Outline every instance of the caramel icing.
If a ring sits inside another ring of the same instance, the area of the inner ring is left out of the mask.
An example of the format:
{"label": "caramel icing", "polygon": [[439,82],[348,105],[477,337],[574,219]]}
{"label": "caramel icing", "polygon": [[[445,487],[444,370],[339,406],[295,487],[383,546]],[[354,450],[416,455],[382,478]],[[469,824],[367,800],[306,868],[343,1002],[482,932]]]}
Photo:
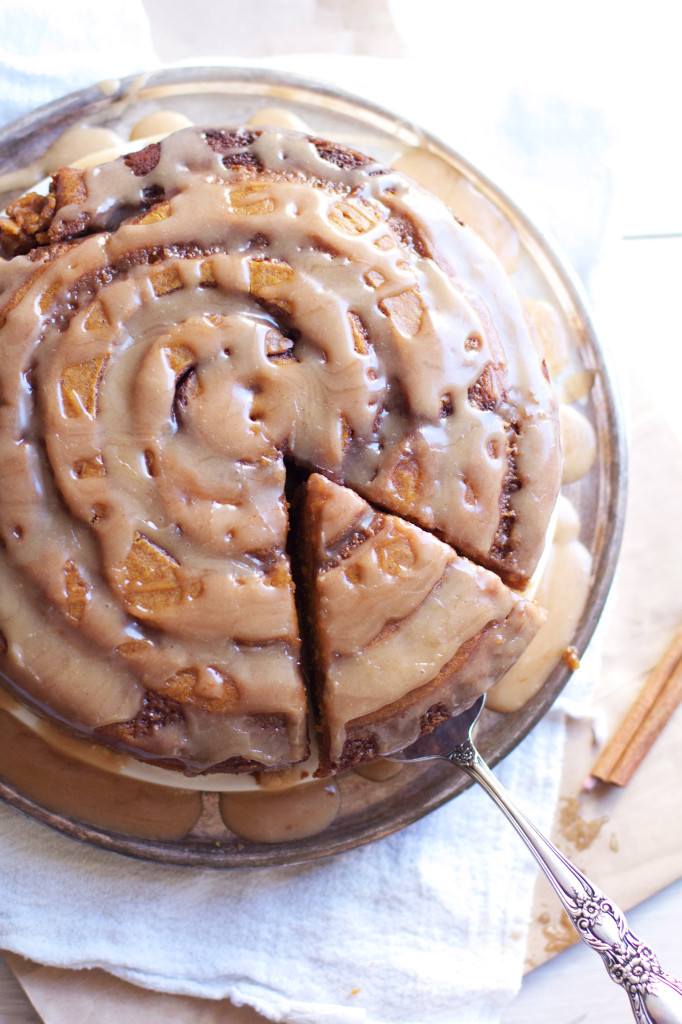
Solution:
{"label": "caramel icing", "polygon": [[45,175],[56,171],[59,167],[90,158],[96,153],[111,154],[106,158],[111,159],[121,151],[123,140],[121,136],[109,129],[75,124],[60,134],[41,156],[30,164],[17,170],[0,175],[0,193],[8,192],[33,186]]}
{"label": "caramel icing", "polygon": [[0,708],[0,778],[14,786],[26,797],[48,811],[75,821],[116,833],[134,835],[141,839],[175,841],[182,840],[192,831],[202,811],[201,793],[179,790],[169,785],[159,786],[125,778],[93,766],[87,766],[49,744],[32,729]]}
{"label": "caramel icing", "polygon": [[[499,264],[480,241],[416,184],[346,150],[287,131],[247,129],[228,133],[187,128],[132,158],[58,177],[53,196],[40,211],[39,246],[0,265],[2,317],[0,384],[0,624],[0,662],[18,696],[78,731],[185,770],[250,770],[301,761],[306,755],[306,707],[287,545],[288,518],[284,490],[289,460],[349,484],[366,498],[427,527],[516,586],[525,583],[538,558],[558,485],[557,421],[551,392],[520,303]],[[4,223],[11,241],[16,223]]]}
{"label": "caramel icing", "polygon": [[560,408],[560,426],[562,446],[565,453],[562,465],[562,483],[568,483],[574,482],[585,476],[595,462],[597,445],[594,429],[587,418],[574,405],[562,404]]}
{"label": "caramel icing", "polygon": [[90,739],[79,737],[54,724],[49,720],[36,714],[25,705],[13,699],[5,689],[0,688],[0,709],[7,711],[23,726],[38,736],[50,749],[71,761],[109,773],[152,786],[168,787],[205,793],[243,792],[297,785],[310,781],[317,766],[316,749],[312,743],[311,755],[306,761],[277,770],[248,773],[215,772],[198,775],[188,775],[129,756],[123,751]]}
{"label": "caramel icing", "polygon": [[570,352],[568,336],[556,308],[549,302],[542,300],[527,300],[525,304],[532,323],[541,342],[545,359],[551,376],[554,382],[565,371],[569,363]]}
{"label": "caramel icing", "polygon": [[191,126],[192,121],[180,112],[166,110],[160,110],[149,114],[141,119],[130,129],[130,141],[147,140],[159,140],[176,131]]}
{"label": "caramel icing", "polygon": [[488,693],[487,707],[493,711],[509,713],[519,710],[537,693],[570,644],[586,603],[592,574],[592,560],[589,552],[579,539],[580,524],[574,508],[562,494],[557,502],[557,512],[553,543],[549,546],[542,575],[535,590],[535,598],[547,612],[547,618],[530,644],[514,664]]}
{"label": "caramel icing", "polygon": [[403,765],[396,761],[379,758],[375,760],[359,764],[354,770],[360,776],[370,781],[378,783],[384,783],[389,781],[402,771]]}
{"label": "caramel icing", "polygon": [[290,787],[272,792],[248,793],[222,793],[219,798],[220,814],[227,828],[238,836],[255,842],[276,843],[301,839],[314,835],[328,827],[337,815],[340,803],[340,791],[335,780],[316,780],[307,785]]}
{"label": "caramel icing", "polygon": [[517,268],[520,255],[520,242],[518,233],[501,210],[469,181],[440,156],[421,147],[406,150],[393,162],[392,166],[417,181],[430,192],[437,196],[483,239],[496,254],[509,274]]}
{"label": "caramel icing", "polygon": [[519,597],[490,572],[453,553],[452,549],[430,534],[394,516],[377,513],[356,494],[315,474],[308,481],[305,535],[315,607],[321,741],[319,775],[391,752],[418,738],[426,716],[444,718],[467,706],[514,664],[543,621],[539,607]]}

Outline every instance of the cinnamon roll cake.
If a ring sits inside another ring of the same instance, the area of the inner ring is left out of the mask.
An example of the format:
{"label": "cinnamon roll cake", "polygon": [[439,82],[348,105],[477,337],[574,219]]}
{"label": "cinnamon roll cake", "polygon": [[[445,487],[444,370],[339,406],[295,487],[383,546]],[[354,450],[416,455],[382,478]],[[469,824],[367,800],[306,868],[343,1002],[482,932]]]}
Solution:
{"label": "cinnamon roll cake", "polygon": [[400,518],[377,511],[354,492],[313,473],[307,482],[303,555],[314,618],[312,629],[320,755],[320,774],[330,773],[405,747],[426,731],[472,704],[519,657],[543,620],[539,607],[511,590],[493,573],[460,556],[432,534]]}
{"label": "cinnamon roll cake", "polygon": [[[539,624],[540,610],[520,596],[541,554],[561,475],[556,407],[546,368],[512,284],[486,245],[437,200],[405,177],[348,148],[291,131],[248,128],[229,130],[188,128],[106,165],[55,173],[47,195],[30,194],[10,204],[0,224],[0,668],[13,695],[64,728],[137,757],[190,773],[263,771],[297,763],[309,757],[309,702],[304,669],[315,675],[313,709],[322,733],[322,774],[338,771],[384,750],[387,735],[407,742],[493,683],[515,661]],[[309,493],[297,514],[296,488]]]}

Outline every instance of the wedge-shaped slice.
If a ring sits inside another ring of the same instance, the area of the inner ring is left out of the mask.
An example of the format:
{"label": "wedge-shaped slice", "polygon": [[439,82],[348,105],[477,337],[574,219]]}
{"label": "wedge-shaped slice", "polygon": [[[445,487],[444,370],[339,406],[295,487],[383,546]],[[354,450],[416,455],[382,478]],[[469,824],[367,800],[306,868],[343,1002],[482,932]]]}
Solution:
{"label": "wedge-shaped slice", "polygon": [[303,524],[313,629],[321,776],[338,772],[408,744],[458,710],[466,708],[504,674],[529,643],[545,617],[541,609],[505,586],[496,575],[462,558],[434,536],[394,516],[377,512],[354,492],[313,474],[308,481]]}

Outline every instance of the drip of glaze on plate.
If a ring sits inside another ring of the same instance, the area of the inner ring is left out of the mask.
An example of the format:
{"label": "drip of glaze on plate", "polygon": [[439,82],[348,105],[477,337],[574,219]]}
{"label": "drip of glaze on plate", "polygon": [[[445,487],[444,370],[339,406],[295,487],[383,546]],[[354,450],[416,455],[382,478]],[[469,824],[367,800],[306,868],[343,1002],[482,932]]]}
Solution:
{"label": "drip of glaze on plate", "polygon": [[[309,830],[314,822],[316,832],[328,826],[338,811],[338,788],[326,781],[279,792],[267,792],[255,794],[224,794],[221,798],[221,813],[226,823],[235,833],[257,841],[276,842],[312,834]],[[532,668],[519,674],[524,678],[513,679],[513,672],[497,687],[499,710],[513,710],[515,706],[521,706],[538,688],[533,680],[546,669],[551,670],[563,645],[563,634],[570,638],[572,628],[566,627],[557,639],[556,632],[560,618],[558,610],[554,616],[550,600],[550,621],[547,626],[543,644],[535,643]],[[24,187],[61,164],[84,159],[83,147],[93,153],[107,148],[126,145],[114,133],[100,134],[104,129],[82,129],[70,136],[68,131],[48,158],[20,173],[7,185],[7,176],[0,180],[0,191]],[[571,518],[564,504],[555,543],[570,551],[564,561],[573,562],[576,576],[583,578],[564,595],[561,611],[563,615],[573,610],[570,620],[576,622],[583,607],[589,568],[576,537],[579,524],[565,525]],[[28,772],[18,788],[57,812],[78,818],[80,797],[75,790],[72,807],[60,809],[50,794],[35,789],[34,783],[30,782],[33,773]],[[263,112],[253,118],[253,123],[280,125],[284,127],[305,128],[298,118],[286,111]],[[359,774],[377,781],[389,778],[399,766],[389,762],[377,761],[358,770]],[[8,727],[5,712],[2,712],[3,735],[8,741],[5,746],[8,751],[19,741],[26,742],[26,727],[18,723]],[[510,234],[502,233],[502,241],[493,245],[505,263],[510,266],[514,261],[513,229],[510,225]],[[135,816],[124,817],[114,815],[107,823],[98,826],[113,829],[123,825],[133,834],[140,835],[140,823],[134,820]],[[37,762],[44,764],[49,757],[60,759],[60,763],[69,760],[66,751],[53,751],[51,755],[44,752],[51,750],[41,739]],[[141,138],[146,129],[150,135],[162,135],[166,129],[162,120],[141,127],[135,138]],[[154,794],[158,803],[160,792],[159,786],[147,787],[141,784],[136,799],[141,799],[144,807],[148,788],[150,800]],[[182,818],[183,824],[176,829],[177,834],[182,833],[196,810],[196,803],[190,800]],[[156,838],[170,838],[168,824],[152,826]],[[418,178],[418,165],[413,160],[404,169]],[[273,819],[269,836],[261,821],[264,815]],[[76,766],[74,777],[92,771],[73,761]],[[84,794],[86,806],[95,804],[86,784]],[[496,230],[494,217],[489,229],[481,229],[484,235],[493,236]],[[555,567],[551,573],[557,583],[562,577],[562,571]],[[174,131],[181,124],[168,122],[167,131]],[[311,794],[302,800],[297,790],[304,790]],[[308,824],[301,825],[301,815],[307,816]],[[469,222],[475,224],[477,218],[470,214],[468,218]],[[426,188],[434,186],[422,180]],[[480,219],[485,219],[485,212],[480,212]],[[2,704],[13,703],[9,697]],[[504,695],[515,690],[511,698]],[[68,146],[76,146],[68,154]],[[10,781],[5,770],[1,774]],[[456,187],[463,195],[459,182]],[[538,652],[542,645],[543,653]]]}
{"label": "drip of glaze on plate", "polygon": [[274,791],[264,791],[256,793],[222,793],[219,798],[220,814],[227,828],[238,836],[254,842],[275,843],[304,839],[325,830],[337,816],[341,798],[338,782],[333,780],[316,780],[307,784]]}

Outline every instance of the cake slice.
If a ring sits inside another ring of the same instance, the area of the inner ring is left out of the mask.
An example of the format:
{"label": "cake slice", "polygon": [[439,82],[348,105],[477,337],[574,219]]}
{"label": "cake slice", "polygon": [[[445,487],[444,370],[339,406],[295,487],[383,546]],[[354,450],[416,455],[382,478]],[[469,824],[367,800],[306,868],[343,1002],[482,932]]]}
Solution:
{"label": "cake slice", "polygon": [[317,474],[310,475],[302,514],[312,648],[319,731],[320,777],[335,773],[404,746],[470,704],[504,674],[529,643],[544,619],[542,608],[506,587],[495,574],[457,555],[449,546],[415,525],[375,510],[354,492]]}

